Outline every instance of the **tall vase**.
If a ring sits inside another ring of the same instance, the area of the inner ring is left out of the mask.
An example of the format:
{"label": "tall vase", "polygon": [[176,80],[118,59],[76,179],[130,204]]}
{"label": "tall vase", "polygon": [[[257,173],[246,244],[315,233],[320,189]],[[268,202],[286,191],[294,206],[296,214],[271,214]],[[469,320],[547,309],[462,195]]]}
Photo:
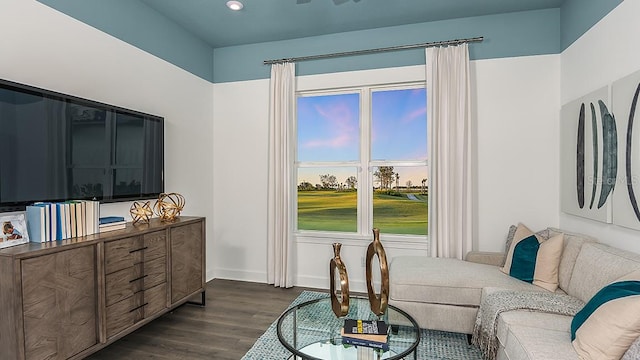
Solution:
{"label": "tall vase", "polygon": [[[337,317],[342,317],[347,315],[349,308],[349,289],[347,269],[340,256],[341,243],[333,243],[334,257],[330,262],[329,266],[331,283],[330,284],[330,292],[332,309]],[[339,300],[336,290],[336,269],[338,273],[340,285],[341,295]]]}
{"label": "tall vase", "polygon": [[[366,256],[366,277],[368,297],[372,312],[379,316],[383,315],[386,311],[388,303],[389,289],[389,273],[385,251],[379,238],[379,229],[375,228],[373,230],[374,237],[373,242],[368,245]],[[381,280],[380,295],[376,294],[373,284],[372,267],[372,261],[374,256],[378,256],[380,266]]]}

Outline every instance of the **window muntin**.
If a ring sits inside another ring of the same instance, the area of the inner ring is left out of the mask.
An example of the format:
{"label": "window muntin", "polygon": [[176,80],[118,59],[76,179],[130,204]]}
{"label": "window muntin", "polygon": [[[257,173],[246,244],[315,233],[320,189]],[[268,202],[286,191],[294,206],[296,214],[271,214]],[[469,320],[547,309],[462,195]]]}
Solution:
{"label": "window muntin", "polygon": [[[427,230],[427,202],[428,192],[426,93],[425,87],[421,84],[394,86],[353,88],[339,91],[309,92],[299,94],[297,104],[297,145],[296,149],[297,231],[343,232],[370,235],[372,226],[379,227],[383,234],[390,234],[425,237]],[[392,185],[386,184],[384,189],[380,188],[380,179],[373,174],[382,167],[393,167],[395,176]]]}

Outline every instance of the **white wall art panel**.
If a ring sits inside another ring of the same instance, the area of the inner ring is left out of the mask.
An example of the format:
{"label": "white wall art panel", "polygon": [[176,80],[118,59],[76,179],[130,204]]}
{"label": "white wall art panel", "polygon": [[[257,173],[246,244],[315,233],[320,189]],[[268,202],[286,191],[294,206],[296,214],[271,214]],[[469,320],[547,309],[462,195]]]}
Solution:
{"label": "white wall art panel", "polygon": [[612,89],[613,110],[618,127],[618,175],[617,188],[614,193],[613,212],[613,224],[640,230],[640,121],[638,107],[640,88],[640,71],[613,82]]}
{"label": "white wall art panel", "polygon": [[618,167],[617,156],[617,131],[614,118],[610,115],[609,87],[603,87],[595,91],[564,105],[561,110],[561,210],[567,213],[605,222],[611,222],[612,206],[612,193],[615,188]]}

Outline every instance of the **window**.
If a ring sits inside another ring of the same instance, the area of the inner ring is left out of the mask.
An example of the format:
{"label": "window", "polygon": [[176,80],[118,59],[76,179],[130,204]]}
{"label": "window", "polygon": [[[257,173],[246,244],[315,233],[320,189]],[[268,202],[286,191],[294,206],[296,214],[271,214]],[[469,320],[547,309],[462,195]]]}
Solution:
{"label": "window", "polygon": [[397,86],[352,88],[333,91],[299,93],[297,100],[297,140],[295,168],[297,172],[297,231],[332,231],[365,234],[369,234],[372,227],[378,227],[384,234],[415,235],[427,235],[428,212],[427,207],[428,191],[426,91],[423,85],[405,85]]}

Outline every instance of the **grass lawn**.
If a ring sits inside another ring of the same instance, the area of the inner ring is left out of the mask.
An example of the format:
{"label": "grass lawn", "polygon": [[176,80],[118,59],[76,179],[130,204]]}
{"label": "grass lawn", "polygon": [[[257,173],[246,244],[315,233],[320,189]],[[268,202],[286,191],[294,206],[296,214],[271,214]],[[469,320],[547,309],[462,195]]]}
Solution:
{"label": "grass lawn", "polygon": [[[311,191],[298,191],[298,230],[313,230],[357,232],[357,192]],[[410,200],[404,193],[400,196],[395,196],[378,193],[374,193],[374,227],[380,228],[381,233],[427,235],[427,195],[413,194],[417,200]]]}

